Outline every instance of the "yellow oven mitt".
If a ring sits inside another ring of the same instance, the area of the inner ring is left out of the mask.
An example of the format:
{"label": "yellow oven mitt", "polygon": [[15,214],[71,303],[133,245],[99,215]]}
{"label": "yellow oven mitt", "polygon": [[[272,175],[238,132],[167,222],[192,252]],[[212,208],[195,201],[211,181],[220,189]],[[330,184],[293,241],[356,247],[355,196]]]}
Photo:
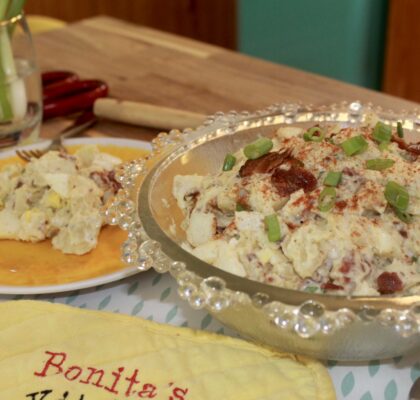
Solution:
{"label": "yellow oven mitt", "polygon": [[288,400],[335,399],[334,390],[328,373],[320,363],[305,357],[280,353],[240,340],[205,332],[159,324],[133,317],[102,312],[82,310],[62,305],[31,301],[13,301],[0,304],[0,400],[109,400],[132,399],[177,400]]}

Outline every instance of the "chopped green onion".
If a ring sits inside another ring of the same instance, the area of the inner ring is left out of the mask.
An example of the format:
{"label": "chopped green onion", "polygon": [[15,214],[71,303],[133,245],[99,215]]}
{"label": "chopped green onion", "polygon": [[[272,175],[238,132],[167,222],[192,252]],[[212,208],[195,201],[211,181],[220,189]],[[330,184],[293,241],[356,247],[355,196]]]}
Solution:
{"label": "chopped green onion", "polygon": [[398,121],[397,124],[397,135],[401,138],[405,137],[404,136],[404,129],[403,131],[402,123]]}
{"label": "chopped green onion", "polygon": [[325,135],[325,133],[321,128],[317,127],[313,127],[308,130],[308,131],[304,133],[303,138],[306,141],[320,142],[324,139]]}
{"label": "chopped green onion", "polygon": [[341,143],[341,146],[343,150],[346,154],[347,156],[351,156],[362,153],[363,152],[368,148],[368,143],[362,135],[352,137]]}
{"label": "chopped green onion", "polygon": [[231,154],[227,154],[224,160],[223,167],[223,171],[231,171],[236,162],[236,157]]}
{"label": "chopped green onion", "polygon": [[322,190],[318,199],[318,207],[320,211],[325,212],[330,210],[334,207],[336,198],[336,192],[335,188],[331,187],[327,187]]}
{"label": "chopped green onion", "polygon": [[268,234],[268,238],[270,242],[275,242],[281,239],[281,232],[280,227],[276,213],[271,215],[267,216],[264,219],[265,226],[267,230]]}
{"label": "chopped green onion", "polygon": [[412,261],[416,263],[419,259],[419,257],[417,256],[413,256],[411,257]]}
{"label": "chopped green onion", "polygon": [[405,211],[402,211],[394,207],[393,208],[393,209],[397,217],[402,221],[407,224],[411,222],[412,218],[412,216]]}
{"label": "chopped green onion", "polygon": [[334,172],[330,171],[325,178],[323,184],[327,186],[337,187],[340,182],[342,177],[342,173],[340,172]]}
{"label": "chopped green onion", "polygon": [[392,135],[392,130],[391,126],[385,124],[379,121],[378,121],[374,128],[374,130],[372,136],[378,143],[386,142],[390,142]]}
{"label": "chopped green onion", "polygon": [[310,293],[316,293],[314,292],[318,291],[318,287],[314,286],[309,286],[305,288],[304,291]]}
{"label": "chopped green onion", "polygon": [[378,147],[381,152],[388,150],[388,147],[390,143],[388,142],[381,142],[378,146]]}
{"label": "chopped green onion", "polygon": [[368,169],[381,171],[391,167],[394,165],[395,161],[390,159],[371,159],[366,161],[366,168]]}
{"label": "chopped green onion", "polygon": [[266,154],[272,149],[273,145],[273,141],[267,138],[260,138],[253,142],[253,143],[249,144],[245,147],[243,151],[245,156],[249,159],[257,159]]}
{"label": "chopped green onion", "polygon": [[406,211],[408,207],[409,199],[409,195],[407,191],[404,187],[393,181],[389,181],[386,185],[384,193],[385,197],[389,204],[400,211]]}
{"label": "chopped green onion", "polygon": [[239,203],[237,203],[236,206],[236,210],[237,212],[246,211],[246,207]]}

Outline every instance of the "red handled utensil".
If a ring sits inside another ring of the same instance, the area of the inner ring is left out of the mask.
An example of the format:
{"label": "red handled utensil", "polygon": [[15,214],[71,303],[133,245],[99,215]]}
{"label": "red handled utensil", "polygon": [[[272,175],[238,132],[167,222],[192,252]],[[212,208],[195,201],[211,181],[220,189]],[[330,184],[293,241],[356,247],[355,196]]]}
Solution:
{"label": "red handled utensil", "polygon": [[105,82],[98,80],[80,80],[78,76],[70,71],[50,71],[42,74],[44,109],[43,119],[46,120],[51,118],[70,115],[82,111],[92,111],[96,117],[109,119],[120,122],[136,125],[168,130],[174,128],[181,129],[198,126],[205,120],[205,115],[188,111],[144,103],[108,98],[108,88]]}
{"label": "red handled utensil", "polygon": [[69,71],[49,71],[42,73],[43,95],[43,119],[46,120],[57,117],[67,116],[79,112],[92,110],[94,102],[99,98],[108,96],[108,87],[105,82],[98,80],[80,80],[77,75]]}

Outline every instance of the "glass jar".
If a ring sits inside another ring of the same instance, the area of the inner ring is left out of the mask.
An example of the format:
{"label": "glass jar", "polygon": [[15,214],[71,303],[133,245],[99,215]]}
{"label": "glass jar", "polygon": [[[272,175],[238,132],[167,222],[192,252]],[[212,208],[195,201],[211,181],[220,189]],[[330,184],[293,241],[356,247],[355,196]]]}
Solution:
{"label": "glass jar", "polygon": [[42,95],[40,74],[37,67],[34,48],[31,35],[24,14],[20,14],[10,19],[0,21],[0,149],[20,143],[30,143],[36,141],[39,136],[40,125],[42,118]]}

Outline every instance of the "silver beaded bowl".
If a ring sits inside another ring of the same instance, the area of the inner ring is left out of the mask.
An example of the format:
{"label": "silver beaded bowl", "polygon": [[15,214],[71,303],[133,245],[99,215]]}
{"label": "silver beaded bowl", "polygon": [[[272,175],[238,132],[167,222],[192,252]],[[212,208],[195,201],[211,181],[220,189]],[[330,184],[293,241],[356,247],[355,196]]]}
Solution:
{"label": "silver beaded bowl", "polygon": [[128,239],[122,246],[122,258],[128,265],[137,265],[141,272],[152,267],[159,273],[169,272],[177,281],[179,295],[195,309],[205,308],[224,324],[235,329],[245,337],[281,350],[325,359],[350,361],[389,358],[418,350],[420,346],[420,296],[349,297],[314,294],[267,285],[228,273],[202,261],[182,249],[181,244],[186,239],[181,224],[183,217],[171,193],[174,176],[181,174],[207,174],[219,171],[226,153],[235,151],[259,135],[269,134],[279,127],[289,124],[305,127],[317,122],[333,122],[355,127],[375,112],[383,122],[395,125],[402,120],[405,131],[417,139],[420,134],[420,114],[416,112],[398,114],[365,104],[354,102],[314,108],[297,104],[278,104],[254,113],[243,112],[217,113],[195,130],[175,131],[160,134],[153,142],[153,151],[149,157],[126,164],[116,174],[123,187],[105,213],[110,224],[117,224],[128,231]]}

